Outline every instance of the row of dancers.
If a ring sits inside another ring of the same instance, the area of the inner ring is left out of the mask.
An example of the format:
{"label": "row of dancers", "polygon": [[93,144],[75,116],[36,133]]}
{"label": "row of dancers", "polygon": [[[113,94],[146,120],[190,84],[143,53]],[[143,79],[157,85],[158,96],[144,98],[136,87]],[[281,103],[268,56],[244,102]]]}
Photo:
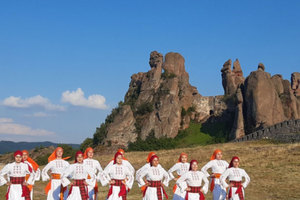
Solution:
{"label": "row of dancers", "polygon": [[[135,180],[136,180],[142,192],[141,197],[144,200],[158,200],[169,199],[164,187],[169,187],[169,180],[175,180],[173,200],[204,200],[209,189],[212,193],[214,200],[244,200],[245,195],[244,190],[250,182],[250,178],[244,169],[239,168],[239,157],[233,157],[230,163],[222,159],[222,154],[221,150],[215,150],[209,162],[200,169],[197,160],[192,160],[188,163],[188,155],[184,153],[180,154],[178,162],[167,171],[160,164],[159,157],[153,152],[149,153],[145,165],[135,172],[134,168],[124,156],[124,150],[120,149],[116,152],[114,157],[103,170],[98,160],[94,159],[94,150],[89,147],[84,152],[78,151],[75,156],[75,161],[72,165],[65,161],[71,157],[63,157],[63,149],[58,146],[48,159],[48,163],[41,172],[37,163],[29,157],[28,150],[14,152],[15,162],[6,165],[0,172],[0,186],[4,185],[8,185],[6,200],[33,200],[33,190],[35,182],[42,178],[42,181],[49,181],[45,189],[47,200],[96,200],[98,192],[98,181],[103,186],[109,185],[109,190],[105,200],[126,200]],[[207,171],[211,168],[211,174]]]}

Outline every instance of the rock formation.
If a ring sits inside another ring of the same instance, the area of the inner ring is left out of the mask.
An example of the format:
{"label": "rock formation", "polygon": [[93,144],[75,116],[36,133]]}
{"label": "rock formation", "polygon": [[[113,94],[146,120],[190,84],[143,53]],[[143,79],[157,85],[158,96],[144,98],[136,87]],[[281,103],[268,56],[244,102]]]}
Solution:
{"label": "rock formation", "polygon": [[242,70],[238,58],[233,64],[233,70],[231,70],[231,68],[232,62],[230,58],[229,60],[225,62],[222,69],[221,68],[222,76],[222,83],[225,93],[225,95],[229,96],[233,95],[237,92],[237,88],[243,83],[245,79],[244,79]]}
{"label": "rock formation", "polygon": [[244,100],[245,98],[245,120],[246,132],[251,132],[259,128],[272,125],[279,122],[286,120],[286,118],[284,115],[283,107],[278,94],[274,85],[273,84],[270,74],[264,71],[265,68],[263,64],[260,63],[258,67],[257,71],[254,71],[246,78],[245,83]]}
{"label": "rock formation", "polygon": [[299,97],[300,95],[300,73],[298,72],[294,72],[291,77],[292,89],[295,95],[295,96]]}
{"label": "rock formation", "polygon": [[[252,72],[245,80],[242,78],[238,79],[238,82],[234,81],[236,77],[235,73],[231,72],[231,60],[227,60],[223,66],[222,71],[222,81],[224,89],[224,96],[231,96],[235,95],[236,100],[235,104],[236,108],[234,122],[230,138],[239,138],[258,129],[273,125],[288,119],[298,119],[300,116],[299,108],[300,102],[297,96],[299,90],[300,74],[296,72],[291,75],[291,83],[287,80],[283,80],[282,76],[278,74],[271,77],[270,73],[265,72],[265,65],[259,62],[257,70]],[[238,63],[238,70],[242,72]]]}
{"label": "rock formation", "polygon": [[[198,92],[196,87],[191,86],[189,82],[189,76],[185,69],[185,59],[178,53],[169,53],[164,56],[156,51],[151,52],[149,61],[150,71],[143,73],[142,72],[132,75],[128,90],[125,96],[124,101],[118,110],[118,112],[113,118],[113,122],[106,124],[105,129],[106,130],[104,139],[101,143],[106,146],[115,146],[127,148],[128,143],[136,141],[138,137],[145,140],[150,133],[154,133],[155,137],[169,137],[173,138],[177,135],[179,130],[187,128],[191,120],[195,120],[200,121],[207,118],[210,114],[210,110],[215,110],[214,105],[213,96],[209,103],[211,108],[207,108],[208,111],[202,111],[202,107],[209,107],[207,103],[204,105],[197,103],[202,97]],[[182,110],[191,111],[188,115],[182,116]],[[195,109],[200,110],[198,114]]]}
{"label": "rock formation", "polygon": [[108,116],[105,122],[97,129],[93,140],[94,144],[116,149],[120,147],[127,148],[129,143],[134,142],[139,139],[144,140],[153,135],[157,138],[165,137],[172,138],[177,137],[178,131],[188,128],[191,121],[202,123],[202,127],[206,125],[212,127],[219,123],[226,124],[227,131],[222,130],[220,134],[228,134],[221,136],[229,140],[239,138],[254,131],[283,121],[289,119],[298,119],[300,116],[300,73],[296,72],[292,74],[291,83],[287,80],[284,80],[281,75],[275,75],[271,77],[270,73],[265,72],[265,66],[260,62],[256,71],[253,71],[245,80],[238,58],[234,62],[232,67],[232,60],[226,61],[221,69],[222,83],[224,90],[224,95],[204,97],[199,94],[196,87],[191,86],[189,82],[189,76],[185,69],[185,59],[178,53],[169,53],[164,56],[156,51],[151,52],[149,61],[150,69],[148,72],[140,72],[131,76],[129,87],[123,102],[119,103],[119,107],[113,109],[112,114]]}

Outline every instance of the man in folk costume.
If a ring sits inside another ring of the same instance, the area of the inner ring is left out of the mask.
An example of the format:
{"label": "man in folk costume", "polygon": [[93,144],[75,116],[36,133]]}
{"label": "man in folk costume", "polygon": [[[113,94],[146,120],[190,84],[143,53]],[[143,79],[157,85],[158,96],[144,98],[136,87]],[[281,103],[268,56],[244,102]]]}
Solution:
{"label": "man in folk costume", "polygon": [[[206,194],[208,190],[208,186],[209,182],[206,176],[203,172],[199,171],[198,170],[198,163],[195,159],[190,162],[190,167],[188,172],[184,174],[178,179],[176,183],[181,190],[182,191],[186,191],[186,195],[185,200],[205,200],[204,193]],[[204,182],[204,185],[201,183]]]}
{"label": "man in folk costume", "polygon": [[[228,167],[228,162],[224,160],[222,160],[222,151],[218,149],[216,149],[210,159],[210,160],[201,170],[204,174],[211,178],[211,181],[210,190],[213,194],[213,200],[225,200],[226,196],[226,191],[224,187],[220,184],[220,178],[221,176],[225,171]],[[207,171],[210,167],[212,171],[212,172],[211,176]]]}
{"label": "man in folk costume", "polygon": [[[153,155],[157,155],[153,152],[150,152],[148,155],[147,159],[146,160],[146,164],[140,168],[140,169],[136,171],[136,181],[138,181],[140,177],[142,171],[146,170],[151,167],[150,162],[150,160]],[[139,187],[141,187],[142,194],[146,188],[147,187],[138,184]],[[160,164],[159,165],[160,167]]]}
{"label": "man in folk costume", "polygon": [[[173,179],[176,181],[184,174],[189,171],[190,165],[190,163],[186,161],[188,160],[188,155],[185,153],[181,153],[179,157],[178,161],[175,165],[170,168],[168,172],[171,179]],[[174,192],[173,200],[184,200],[186,195],[186,191],[181,192],[180,188],[178,188],[176,184],[175,185],[173,188],[173,194]],[[176,179],[173,174],[173,173],[175,170],[178,175],[178,176]]]}
{"label": "man in folk costume", "polygon": [[[227,193],[227,198],[230,200],[244,200],[245,198],[244,190],[248,185],[250,181],[250,178],[244,169],[239,168],[239,164],[240,160],[239,158],[235,156],[232,159],[227,170],[223,173],[220,179],[221,183],[225,188],[229,188],[228,195]],[[226,182],[227,177],[228,178],[230,183],[228,185]],[[245,180],[242,184],[242,179],[244,176]]]}
{"label": "man in folk costume", "polygon": [[[133,166],[131,164],[125,157],[125,151],[123,149],[119,149],[117,152],[121,154],[123,158],[123,165],[127,166],[132,174],[133,175],[135,174],[135,170]],[[107,170],[105,169],[111,167],[114,163],[114,159],[112,159],[105,168],[104,171]]]}
{"label": "man in folk costume", "polygon": [[[14,154],[15,160],[15,162],[6,165],[0,172],[0,186],[4,185],[4,184],[8,185],[8,188],[6,196],[6,200],[31,200],[30,196],[30,192],[27,186],[30,184],[32,185],[33,183],[34,175],[32,169],[30,166],[22,162],[22,152],[17,150]],[[26,174],[29,174],[29,178],[26,182],[25,176],[26,178]],[[7,180],[3,177],[6,175],[7,176]]]}
{"label": "man in folk costume", "polygon": [[[168,187],[169,181],[169,175],[165,169],[159,165],[159,159],[157,155],[153,155],[150,159],[150,166],[151,167],[146,170],[142,171],[140,177],[138,181],[139,185],[142,185],[146,187],[146,188],[143,194],[143,200],[162,200],[164,199],[163,195],[164,196],[168,199],[168,197],[163,186],[163,184]],[[147,180],[144,180],[144,176],[145,178]]]}
{"label": "man in folk costume", "polygon": [[[47,194],[47,200],[64,200],[66,199],[68,194],[67,187],[63,187],[62,185],[61,178],[64,171],[68,168],[70,164],[66,161],[65,160],[71,158],[69,157],[63,158],[63,150],[61,147],[57,147],[54,152],[50,155],[48,159],[48,163],[44,168],[42,171],[42,181],[46,181],[50,180],[45,189],[45,193]],[[51,179],[48,174],[48,173],[49,169],[51,172]]]}
{"label": "man in folk costume", "polygon": [[[39,168],[39,166],[33,159],[29,157],[29,152],[27,150],[23,150],[22,153],[22,162],[23,162],[31,167],[33,171],[34,176],[33,183],[34,184],[35,181],[39,181],[40,180],[40,176],[41,172]],[[27,187],[29,188],[31,200],[33,200],[33,185],[29,185]],[[26,174],[25,180],[28,181],[30,174]]]}
{"label": "man in folk costume", "polygon": [[[103,185],[104,179],[105,181],[105,176],[102,169],[101,165],[98,160],[93,159],[94,153],[94,152],[93,148],[90,147],[86,149],[84,153],[84,158],[83,163],[93,169],[95,174],[98,179]],[[97,180],[95,179],[93,184],[92,185],[88,185],[88,188],[89,200],[95,200],[97,199],[98,187]],[[88,176],[88,180],[89,179],[92,177]],[[98,172],[98,176],[97,174]]]}
{"label": "man in folk costume", "polygon": [[107,196],[107,200],[126,200],[127,198],[127,194],[132,187],[134,181],[134,177],[132,173],[127,166],[123,164],[124,160],[123,159],[123,155],[119,152],[117,152],[114,157],[114,160],[113,165],[110,166],[105,168],[104,173],[105,173],[107,178],[107,182],[103,185],[105,185],[109,184],[110,186],[109,191]]}
{"label": "man in folk costume", "polygon": [[[83,162],[84,158],[83,154],[81,151],[77,151],[75,157],[75,163],[70,165],[63,173],[62,178],[62,183],[63,187],[67,187],[67,185],[71,185],[69,192],[69,194],[67,200],[89,200],[88,189],[89,185],[94,187],[95,183],[96,176],[95,175],[94,170]],[[72,180],[72,184],[67,178],[67,177],[71,177]],[[90,179],[87,178],[90,177]]]}

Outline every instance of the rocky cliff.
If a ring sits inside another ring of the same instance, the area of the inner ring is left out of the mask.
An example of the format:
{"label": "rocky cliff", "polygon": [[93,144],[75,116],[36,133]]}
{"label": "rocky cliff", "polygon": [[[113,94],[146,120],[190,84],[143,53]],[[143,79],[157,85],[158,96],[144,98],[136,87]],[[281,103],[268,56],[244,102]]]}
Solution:
{"label": "rocky cliff", "polygon": [[142,72],[132,75],[128,90],[124,98],[124,102],[120,102],[118,107],[112,110],[112,114],[108,116],[105,122],[99,127],[94,135],[93,142],[95,146],[98,145],[113,148],[127,148],[129,143],[134,142],[138,139],[145,140],[150,134],[157,138],[165,137],[170,138],[176,137],[179,131],[188,128],[191,121],[204,124],[208,126],[214,126],[217,122],[225,123],[230,130],[224,137],[228,140],[239,138],[258,129],[278,123],[288,119],[297,119],[300,115],[300,73],[294,72],[291,77],[291,83],[287,80],[283,80],[281,75],[276,75],[272,76],[265,71],[265,66],[260,63],[257,70],[253,72],[245,79],[238,59],[233,64],[233,69],[231,60],[226,61],[221,69],[222,83],[224,90],[224,95],[205,97],[199,94],[196,87],[190,85],[189,80],[189,76],[185,69],[185,59],[178,53],[169,53],[164,56],[156,51],[151,52],[149,61],[150,71],[142,73]]}
{"label": "rocky cliff", "polygon": [[[256,71],[251,72],[249,76],[245,80],[239,79],[238,83],[235,85],[237,76],[233,69],[231,73],[230,61],[226,61],[221,71],[225,95],[228,96],[232,95],[237,99],[236,104],[235,120],[233,126],[231,138],[238,138],[255,131],[278,123],[290,119],[299,119],[300,115],[299,81],[300,79],[299,73],[296,72],[291,74],[291,84],[288,80],[284,80],[281,75],[277,74],[273,76],[266,72],[265,71],[265,66],[260,62]],[[225,68],[229,70],[224,70],[224,66],[228,66]]]}

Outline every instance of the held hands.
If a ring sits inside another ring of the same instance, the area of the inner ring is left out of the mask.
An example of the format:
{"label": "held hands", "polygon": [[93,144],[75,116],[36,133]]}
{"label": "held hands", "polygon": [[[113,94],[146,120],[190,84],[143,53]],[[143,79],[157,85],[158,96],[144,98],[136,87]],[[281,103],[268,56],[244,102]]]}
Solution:
{"label": "held hands", "polygon": [[186,191],[191,191],[191,189],[192,188],[188,187],[187,186]]}
{"label": "held hands", "polygon": [[180,178],[174,178],[174,181],[176,181]]}
{"label": "held hands", "polygon": [[109,181],[110,186],[111,185],[115,184],[115,180],[110,180],[112,181]]}
{"label": "held hands", "polygon": [[7,182],[6,185],[9,186],[11,185],[11,182]]}
{"label": "held hands", "polygon": [[29,184],[26,182],[23,183],[24,186],[28,186]]}
{"label": "held hands", "polygon": [[215,178],[215,174],[214,173],[209,177],[211,178]]}

